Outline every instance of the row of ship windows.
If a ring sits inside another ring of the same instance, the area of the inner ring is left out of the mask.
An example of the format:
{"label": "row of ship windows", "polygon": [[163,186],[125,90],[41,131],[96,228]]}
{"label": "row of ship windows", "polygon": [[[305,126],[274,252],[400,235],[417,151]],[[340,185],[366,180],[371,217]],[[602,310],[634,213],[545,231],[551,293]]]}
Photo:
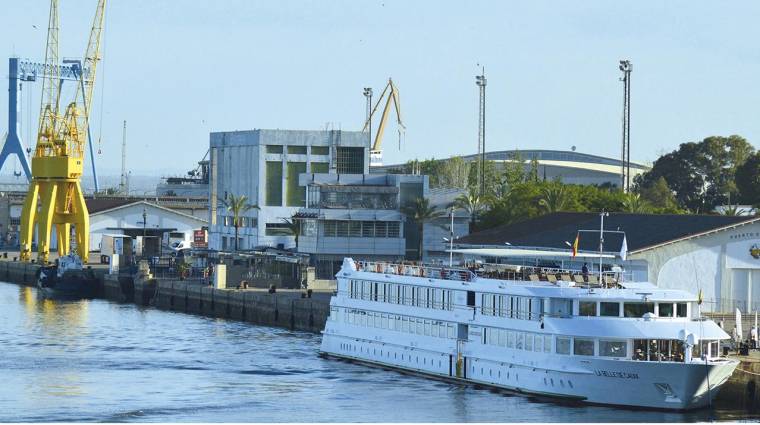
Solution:
{"label": "row of ship windows", "polygon": [[539,320],[543,311],[543,302],[542,298],[504,295],[486,294],[482,294],[481,303],[481,311],[483,315],[487,315],[526,320]]}
{"label": "row of ship windows", "polygon": [[[530,351],[552,353],[552,335],[540,334],[492,328],[485,328],[482,337],[482,343],[491,345]],[[595,356],[595,340],[590,338],[556,336],[555,354],[571,355],[588,356]],[[627,342],[619,340],[607,340],[599,339],[598,355],[605,357],[627,357]]]}
{"label": "row of ship windows", "polygon": [[437,288],[381,282],[376,282],[352,279],[349,282],[349,297],[351,298],[395,304],[443,310],[453,310],[452,290]]}
{"label": "row of ship windows", "polygon": [[365,327],[371,327],[390,330],[407,333],[442,338],[448,338],[452,339],[456,337],[456,328],[455,324],[441,321],[374,312],[351,309],[346,309],[342,312],[340,308],[331,307],[330,320],[340,321],[342,314],[344,323]]}

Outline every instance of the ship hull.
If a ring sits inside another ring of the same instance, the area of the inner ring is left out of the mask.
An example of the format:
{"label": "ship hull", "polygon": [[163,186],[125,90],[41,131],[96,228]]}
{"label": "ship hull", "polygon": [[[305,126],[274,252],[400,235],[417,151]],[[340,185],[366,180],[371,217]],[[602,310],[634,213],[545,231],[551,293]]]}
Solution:
{"label": "ship hull", "polygon": [[476,355],[462,356],[458,366],[456,351],[439,351],[417,347],[401,346],[378,341],[324,334],[321,350],[323,356],[339,358],[457,382],[480,385],[564,401],[664,410],[690,410],[708,407],[738,365],[733,359],[707,364],[679,364],[663,362],[643,362],[592,359],[582,366],[566,363],[560,358],[543,358],[532,365],[526,365],[512,360],[487,358]]}

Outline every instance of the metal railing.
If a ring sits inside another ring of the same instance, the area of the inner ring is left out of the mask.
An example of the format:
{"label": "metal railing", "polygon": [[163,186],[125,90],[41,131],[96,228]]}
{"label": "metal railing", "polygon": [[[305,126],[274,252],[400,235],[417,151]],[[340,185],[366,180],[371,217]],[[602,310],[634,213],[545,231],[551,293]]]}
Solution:
{"label": "metal railing", "polygon": [[476,276],[475,273],[465,269],[418,265],[401,264],[382,262],[356,261],[357,271],[407,276],[422,277],[438,279],[461,281],[469,282],[474,280]]}

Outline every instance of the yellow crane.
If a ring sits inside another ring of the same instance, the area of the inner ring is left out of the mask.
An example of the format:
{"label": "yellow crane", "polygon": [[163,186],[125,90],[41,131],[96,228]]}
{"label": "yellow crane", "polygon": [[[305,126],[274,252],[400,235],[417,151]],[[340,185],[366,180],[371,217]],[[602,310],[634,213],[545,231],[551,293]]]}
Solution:
{"label": "yellow crane", "polygon": [[385,104],[374,140],[373,144],[370,150],[370,166],[382,166],[382,149],[381,145],[390,110],[391,102],[393,103],[396,114],[399,136],[399,142],[400,144],[401,135],[405,128],[401,118],[400,104],[398,90],[390,77],[388,82],[377,101],[366,121],[362,131],[366,131],[371,130],[371,126],[372,118],[380,105],[385,99]]}
{"label": "yellow crane", "polygon": [[23,261],[30,261],[35,226],[37,226],[38,244],[38,262],[48,263],[52,228],[55,226],[57,237],[57,247],[59,255],[68,255],[70,248],[71,225],[75,228],[77,253],[86,263],[89,251],[89,216],[80,182],[83,171],[85,141],[87,137],[89,113],[91,106],[97,67],[100,57],[100,47],[103,29],[106,0],[98,0],[86,51],[81,64],[80,80],[73,99],[66,107],[64,114],[60,114],[61,90],[58,75],[58,33],[59,29],[58,0],[51,0],[45,62],[48,72],[44,75],[37,141],[32,160],[32,179],[24,203],[21,217],[20,256]]}

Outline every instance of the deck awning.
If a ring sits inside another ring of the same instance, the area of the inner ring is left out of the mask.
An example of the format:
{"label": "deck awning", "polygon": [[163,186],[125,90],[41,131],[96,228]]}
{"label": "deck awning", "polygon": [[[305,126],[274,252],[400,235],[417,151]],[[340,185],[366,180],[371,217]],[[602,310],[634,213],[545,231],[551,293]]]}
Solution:
{"label": "deck awning", "polygon": [[[515,248],[471,248],[469,249],[460,249],[446,250],[446,252],[450,252],[468,255],[491,257],[559,257],[572,258],[572,251],[566,251],[540,250]],[[574,258],[600,258],[600,254],[591,252],[578,252]],[[602,254],[601,257],[611,259],[617,258],[614,254]]]}

